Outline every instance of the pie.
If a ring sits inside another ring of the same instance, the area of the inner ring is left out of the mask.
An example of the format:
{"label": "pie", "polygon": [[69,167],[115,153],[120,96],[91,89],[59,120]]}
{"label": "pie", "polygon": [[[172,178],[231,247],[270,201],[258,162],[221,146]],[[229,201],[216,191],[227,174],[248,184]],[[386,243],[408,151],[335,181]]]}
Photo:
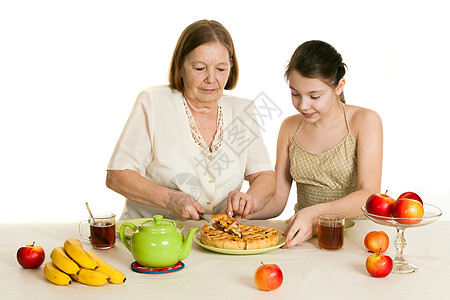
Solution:
{"label": "pie", "polygon": [[216,214],[218,215],[213,215],[211,219],[211,224],[212,228],[213,228],[224,231],[224,232],[237,235],[238,237],[242,237],[242,235],[237,222],[233,217],[230,217],[226,214]]}
{"label": "pie", "polygon": [[233,250],[248,250],[268,248],[277,245],[279,242],[279,234],[278,230],[271,228],[264,228],[252,225],[242,225],[237,223],[235,219],[224,214],[219,214],[212,217],[211,225],[205,225],[201,230],[201,242],[206,245],[218,248]]}

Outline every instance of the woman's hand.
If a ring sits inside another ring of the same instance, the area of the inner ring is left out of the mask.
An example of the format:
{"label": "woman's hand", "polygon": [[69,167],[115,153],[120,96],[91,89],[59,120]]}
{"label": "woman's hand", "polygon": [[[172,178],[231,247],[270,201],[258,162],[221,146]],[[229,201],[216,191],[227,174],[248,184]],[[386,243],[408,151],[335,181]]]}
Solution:
{"label": "woman's hand", "polygon": [[286,238],[286,244],[281,248],[288,248],[293,246],[298,245],[307,240],[311,238],[316,230],[317,226],[317,218],[312,215],[308,215],[307,209],[303,209],[298,212],[291,218],[286,230],[283,234]]}
{"label": "woman's hand", "polygon": [[176,215],[182,221],[190,219],[196,220],[200,220],[199,213],[204,213],[204,210],[200,203],[193,197],[183,192],[169,189],[168,195],[168,199],[166,203],[166,208]]}
{"label": "woman's hand", "polygon": [[238,191],[232,191],[228,194],[227,203],[227,214],[230,216],[234,216],[239,222],[243,218],[247,217],[253,211],[256,206],[255,202],[254,197],[249,194]]}

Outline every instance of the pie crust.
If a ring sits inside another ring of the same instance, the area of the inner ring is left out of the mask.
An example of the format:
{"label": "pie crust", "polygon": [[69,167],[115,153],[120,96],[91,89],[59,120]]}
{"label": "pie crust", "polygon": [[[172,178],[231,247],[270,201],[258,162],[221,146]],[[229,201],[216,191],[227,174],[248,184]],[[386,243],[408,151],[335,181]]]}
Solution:
{"label": "pie crust", "polygon": [[279,234],[278,230],[271,228],[264,228],[252,225],[244,225],[238,224],[234,218],[230,218],[225,214],[212,216],[212,221],[210,225],[205,225],[201,230],[201,242],[206,245],[218,248],[233,250],[248,250],[270,248],[268,247],[276,246],[279,242]]}

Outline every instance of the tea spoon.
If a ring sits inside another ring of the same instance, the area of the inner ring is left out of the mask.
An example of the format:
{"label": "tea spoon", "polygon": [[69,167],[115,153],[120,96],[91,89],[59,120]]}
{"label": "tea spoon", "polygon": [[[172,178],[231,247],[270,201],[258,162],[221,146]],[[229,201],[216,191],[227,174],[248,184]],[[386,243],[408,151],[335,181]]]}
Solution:
{"label": "tea spoon", "polygon": [[88,202],[85,203],[88,211],[94,223],[95,225],[96,223],[96,222],[94,218],[92,213],[88,204]]}

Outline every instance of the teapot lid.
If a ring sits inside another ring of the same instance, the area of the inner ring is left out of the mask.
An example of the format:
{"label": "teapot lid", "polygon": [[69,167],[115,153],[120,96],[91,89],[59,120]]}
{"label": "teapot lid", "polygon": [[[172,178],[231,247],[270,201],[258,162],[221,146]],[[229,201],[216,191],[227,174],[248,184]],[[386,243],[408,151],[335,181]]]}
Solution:
{"label": "teapot lid", "polygon": [[167,219],[163,219],[163,215],[155,215],[153,218],[141,224],[141,226],[142,226],[155,232],[168,232],[173,230],[177,228],[176,223],[172,220]]}

